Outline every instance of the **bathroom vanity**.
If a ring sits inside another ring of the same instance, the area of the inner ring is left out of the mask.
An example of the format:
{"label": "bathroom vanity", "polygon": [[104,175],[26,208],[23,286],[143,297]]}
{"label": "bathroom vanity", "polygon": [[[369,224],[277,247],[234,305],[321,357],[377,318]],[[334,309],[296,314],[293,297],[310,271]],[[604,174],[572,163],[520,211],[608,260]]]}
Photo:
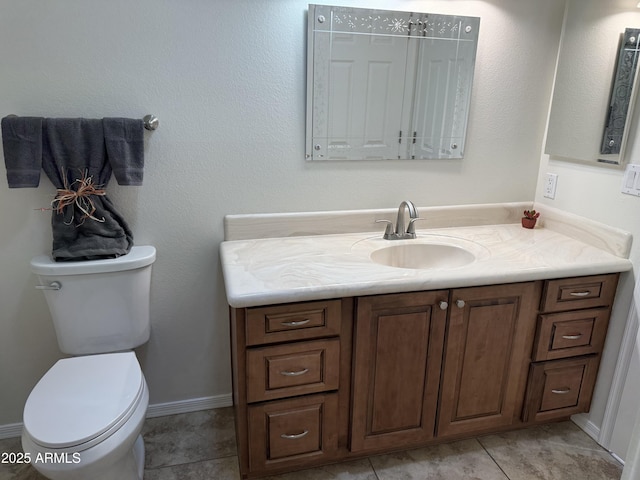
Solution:
{"label": "bathroom vanity", "polygon": [[[549,220],[543,227],[528,231],[513,222],[522,210],[520,204],[419,210],[435,227],[417,231],[417,239],[396,241],[396,245],[445,245],[465,249],[474,259],[465,265],[407,268],[387,265],[391,260],[373,254],[393,244],[376,233],[372,219],[390,217],[392,211],[350,212],[343,218],[304,217],[227,217],[227,235],[240,238],[221,244],[221,257],[230,307],[234,395],[240,473],[246,478],[304,468],[330,462],[563,419],[589,409],[619,275],[632,267],[625,257],[631,241],[625,233],[591,222],[584,227],[574,218],[548,208],[542,215]],[[307,230],[315,222],[315,229],[325,234],[269,238],[268,230],[280,222],[279,232]],[[345,222],[354,230],[369,225],[370,231],[326,235],[327,229],[344,227]],[[469,225],[469,209],[481,208],[484,225]],[[263,238],[247,238],[250,224],[259,225]]]}

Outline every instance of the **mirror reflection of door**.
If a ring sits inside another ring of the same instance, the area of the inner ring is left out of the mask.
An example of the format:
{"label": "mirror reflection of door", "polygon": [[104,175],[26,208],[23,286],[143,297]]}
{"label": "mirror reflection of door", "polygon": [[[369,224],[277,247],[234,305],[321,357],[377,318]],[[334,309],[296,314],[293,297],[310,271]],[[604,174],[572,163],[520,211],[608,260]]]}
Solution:
{"label": "mirror reflection of door", "polygon": [[397,92],[404,91],[407,45],[409,37],[333,33],[331,41],[332,54],[330,61],[330,72],[327,93],[327,149],[329,157],[333,159],[374,159],[399,158],[399,132],[403,111],[403,103],[397,100]]}
{"label": "mirror reflection of door", "polygon": [[[458,42],[447,40],[421,40],[416,43],[418,51],[416,65],[415,99],[413,103],[415,109],[413,125],[415,133],[415,141],[411,147],[411,158],[423,159],[436,158],[462,158],[464,150],[465,132],[471,88],[466,82],[470,82],[473,74],[475,46],[468,42]],[[461,102],[460,95],[464,96]]]}

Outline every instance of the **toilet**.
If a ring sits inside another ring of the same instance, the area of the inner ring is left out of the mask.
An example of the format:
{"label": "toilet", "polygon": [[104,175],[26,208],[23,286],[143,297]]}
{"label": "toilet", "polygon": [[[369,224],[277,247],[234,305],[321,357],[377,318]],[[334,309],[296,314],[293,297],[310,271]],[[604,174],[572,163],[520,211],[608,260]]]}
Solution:
{"label": "toilet", "polygon": [[142,480],[144,467],[144,445],[141,434],[149,399],[147,385],[133,349],[147,342],[150,336],[149,303],[151,269],[157,252],[153,246],[134,246],[127,255],[112,259],[71,262],[56,262],[46,255],[32,258],[31,269],[39,278],[38,288],[43,290],[53,321],[60,350],[71,356],[55,363],[31,391],[24,407],[22,445],[32,464],[42,475],[53,480]]}

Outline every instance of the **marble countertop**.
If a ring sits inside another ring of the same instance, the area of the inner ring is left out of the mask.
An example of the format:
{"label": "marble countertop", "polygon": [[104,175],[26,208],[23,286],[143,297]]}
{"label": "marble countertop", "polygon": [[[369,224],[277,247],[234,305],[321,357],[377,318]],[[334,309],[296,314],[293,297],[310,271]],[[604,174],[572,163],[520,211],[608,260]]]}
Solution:
{"label": "marble countertop", "polygon": [[[569,235],[556,229],[540,227],[531,230],[522,228],[519,224],[511,224],[459,226],[418,230],[416,240],[382,240],[380,231],[234,240],[221,242],[220,251],[228,303],[235,308],[332,298],[497,284],[628,271],[633,266],[628,259],[580,239],[580,235]],[[404,243],[435,243],[459,246],[472,252],[476,258],[472,263],[456,268],[413,269],[390,267],[375,263],[370,258],[371,253],[378,249]],[[554,218],[554,211],[549,211],[549,218]]]}

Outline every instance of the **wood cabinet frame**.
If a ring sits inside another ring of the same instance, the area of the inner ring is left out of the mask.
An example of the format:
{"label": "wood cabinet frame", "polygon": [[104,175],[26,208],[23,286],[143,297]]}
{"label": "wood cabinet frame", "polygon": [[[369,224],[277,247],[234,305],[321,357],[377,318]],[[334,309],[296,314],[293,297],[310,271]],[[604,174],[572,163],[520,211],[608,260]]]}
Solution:
{"label": "wood cabinet frame", "polygon": [[[243,479],[277,474],[349,458],[512,429],[525,425],[559,420],[589,408],[619,274],[610,274],[542,281],[325,300],[245,308],[230,308],[231,354],[236,433],[240,471]],[[267,389],[269,364],[295,366],[297,355],[312,362],[318,382],[276,382],[276,388]],[[301,443],[289,443],[277,434],[297,435],[297,422],[310,426]]]}

